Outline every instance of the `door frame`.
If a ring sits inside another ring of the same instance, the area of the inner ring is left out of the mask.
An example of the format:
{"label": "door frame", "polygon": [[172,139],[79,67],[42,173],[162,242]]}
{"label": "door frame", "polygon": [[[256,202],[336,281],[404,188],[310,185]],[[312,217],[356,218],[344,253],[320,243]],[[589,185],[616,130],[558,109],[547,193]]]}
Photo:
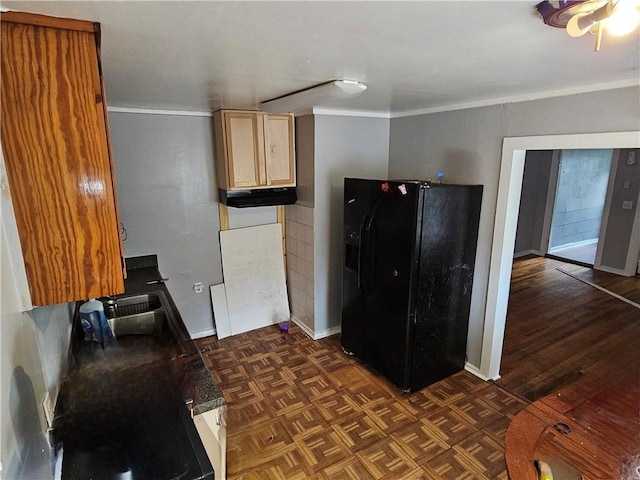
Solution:
{"label": "door frame", "polygon": [[540,247],[539,250],[540,255],[544,256],[548,253],[553,216],[559,175],[559,168],[562,151],[555,148],[552,155],[551,168],[548,183],[542,234]]}
{"label": "door frame", "polygon": [[[640,148],[640,131],[520,137],[505,137],[503,143],[496,209],[491,252],[481,358],[479,371],[482,377],[488,379],[495,379],[499,377],[505,327],[518,214],[522,185],[526,150],[538,150],[606,148]],[[636,225],[638,222],[640,208],[636,208]]]}

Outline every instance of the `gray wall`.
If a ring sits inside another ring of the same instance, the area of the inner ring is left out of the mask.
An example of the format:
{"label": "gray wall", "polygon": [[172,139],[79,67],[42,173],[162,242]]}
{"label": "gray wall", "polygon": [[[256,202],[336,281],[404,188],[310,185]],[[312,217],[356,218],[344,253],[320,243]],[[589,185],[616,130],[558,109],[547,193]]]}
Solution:
{"label": "gray wall", "polygon": [[[633,223],[636,214],[638,200],[640,192],[640,149],[620,149],[613,186],[610,208],[608,214],[601,262],[603,266],[624,270],[626,261],[628,248],[631,238]],[[635,165],[628,165],[627,160],[631,151],[635,151],[636,161]],[[622,209],[623,201],[632,201],[633,209]],[[629,188],[625,188],[625,183],[629,179]]]}
{"label": "gray wall", "polygon": [[[208,286],[223,282],[219,241],[219,221],[217,205],[217,191],[214,169],[212,117],[204,117],[142,114],[134,113],[110,113],[110,123],[115,170],[121,217],[127,231],[127,239],[124,244],[126,257],[157,253],[161,273],[169,279],[167,286],[191,335],[195,336],[213,332],[213,317]],[[206,286],[202,294],[196,294],[192,288],[197,281]]]}
{"label": "gray wall", "polygon": [[13,248],[5,241],[4,223],[1,238],[2,248],[0,255],[1,280],[2,284],[0,304],[1,310],[0,363],[1,367],[0,418],[2,436],[0,457],[4,464],[3,477],[10,479],[41,479],[52,478],[50,452],[45,437],[47,428],[42,406],[45,394],[49,393],[51,401],[55,402],[61,381],[68,368],[68,352],[73,304],[63,304],[37,308],[30,312],[22,313],[19,307],[19,294],[15,286],[13,268],[9,259]]}
{"label": "gray wall", "polygon": [[319,332],[341,324],[341,299],[343,238],[343,185],[345,176],[385,179],[388,175],[389,129],[390,123],[388,119],[316,115],[314,119],[315,129],[315,197],[314,220],[314,272],[315,294],[314,331]]}
{"label": "gray wall", "polygon": [[538,151],[528,151],[526,155],[524,172],[514,252],[516,254],[534,251],[544,254],[541,250],[544,220],[553,154],[553,150],[542,150]]}
{"label": "gray wall", "polygon": [[438,170],[445,171],[447,182],[483,184],[484,188],[469,332],[468,355],[470,364],[479,367],[480,361],[490,255],[496,204],[502,143],[504,137],[625,131],[637,130],[640,116],[639,87],[626,88],[525,102],[392,119],[390,133],[389,173],[391,178],[433,178]]}
{"label": "gray wall", "polygon": [[298,199],[297,204],[308,207],[314,207],[314,199],[315,169],[314,165],[315,141],[314,118],[311,114],[306,116],[297,117],[295,121],[296,166],[297,180],[297,193]]}

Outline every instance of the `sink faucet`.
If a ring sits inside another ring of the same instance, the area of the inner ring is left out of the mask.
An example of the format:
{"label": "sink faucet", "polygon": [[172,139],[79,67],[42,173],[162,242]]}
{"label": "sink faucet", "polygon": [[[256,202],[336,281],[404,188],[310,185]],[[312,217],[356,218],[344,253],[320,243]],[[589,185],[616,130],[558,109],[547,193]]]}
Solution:
{"label": "sink faucet", "polygon": [[103,303],[106,318],[109,319],[115,318],[117,315],[117,298],[112,296],[102,297],[99,300]]}

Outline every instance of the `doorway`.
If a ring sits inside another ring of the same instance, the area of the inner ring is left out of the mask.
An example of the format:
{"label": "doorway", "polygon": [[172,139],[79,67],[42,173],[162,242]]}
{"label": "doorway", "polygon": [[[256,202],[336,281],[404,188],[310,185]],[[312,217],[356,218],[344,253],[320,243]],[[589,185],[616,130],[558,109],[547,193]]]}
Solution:
{"label": "doorway", "polygon": [[553,257],[593,267],[595,262],[613,155],[613,149],[567,149],[560,151],[556,189],[551,221],[547,253]]}
{"label": "doorway", "polygon": [[[503,343],[514,249],[516,228],[522,187],[526,150],[589,148],[624,148],[635,149],[640,148],[640,131],[630,132],[612,132],[592,134],[581,134],[523,137],[508,137],[504,139],[503,144],[496,210],[489,270],[481,360],[477,375],[490,380],[499,378],[501,356]],[[637,218],[631,223],[629,248],[624,252],[625,260],[629,265],[637,261],[637,253],[640,249],[640,209],[635,209],[631,212]]]}

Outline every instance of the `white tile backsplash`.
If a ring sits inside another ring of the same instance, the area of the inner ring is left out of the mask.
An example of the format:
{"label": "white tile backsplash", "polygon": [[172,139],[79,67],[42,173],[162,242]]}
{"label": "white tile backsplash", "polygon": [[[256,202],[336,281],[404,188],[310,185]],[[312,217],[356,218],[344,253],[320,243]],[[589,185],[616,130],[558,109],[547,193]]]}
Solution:
{"label": "white tile backsplash", "polygon": [[286,219],[295,222],[297,221],[297,208],[299,208],[295,205],[286,205],[285,208],[285,215]]}
{"label": "white tile backsplash", "polygon": [[313,208],[296,205],[288,205],[285,209],[286,220],[287,266],[287,279],[292,315],[313,330],[314,326],[314,272],[313,257],[314,251]]}
{"label": "white tile backsplash", "polygon": [[305,207],[299,207],[297,214],[297,222],[309,226],[313,226],[313,209]]}
{"label": "white tile backsplash", "polygon": [[287,233],[287,250],[292,254],[297,256],[298,255],[297,244],[297,240],[292,237]]}
{"label": "white tile backsplash", "polygon": [[299,237],[300,224],[299,224],[295,222],[291,222],[290,227],[290,229],[288,233],[293,239],[298,239]]}
{"label": "white tile backsplash", "polygon": [[287,268],[288,272],[291,271],[297,271],[298,265],[298,258],[296,255],[292,254],[288,254],[287,257]]}
{"label": "white tile backsplash", "polygon": [[313,280],[307,279],[305,279],[305,295],[313,300],[314,296],[314,284]]}
{"label": "white tile backsplash", "polygon": [[308,262],[300,257],[298,264],[299,273],[302,277],[307,278],[308,278]]}
{"label": "white tile backsplash", "polygon": [[307,244],[302,244],[303,252],[304,252],[302,256],[304,260],[310,263],[313,263],[313,246]]}
{"label": "white tile backsplash", "polygon": [[310,245],[314,245],[313,236],[313,228],[309,226],[304,225],[303,228],[303,240],[306,244]]}

